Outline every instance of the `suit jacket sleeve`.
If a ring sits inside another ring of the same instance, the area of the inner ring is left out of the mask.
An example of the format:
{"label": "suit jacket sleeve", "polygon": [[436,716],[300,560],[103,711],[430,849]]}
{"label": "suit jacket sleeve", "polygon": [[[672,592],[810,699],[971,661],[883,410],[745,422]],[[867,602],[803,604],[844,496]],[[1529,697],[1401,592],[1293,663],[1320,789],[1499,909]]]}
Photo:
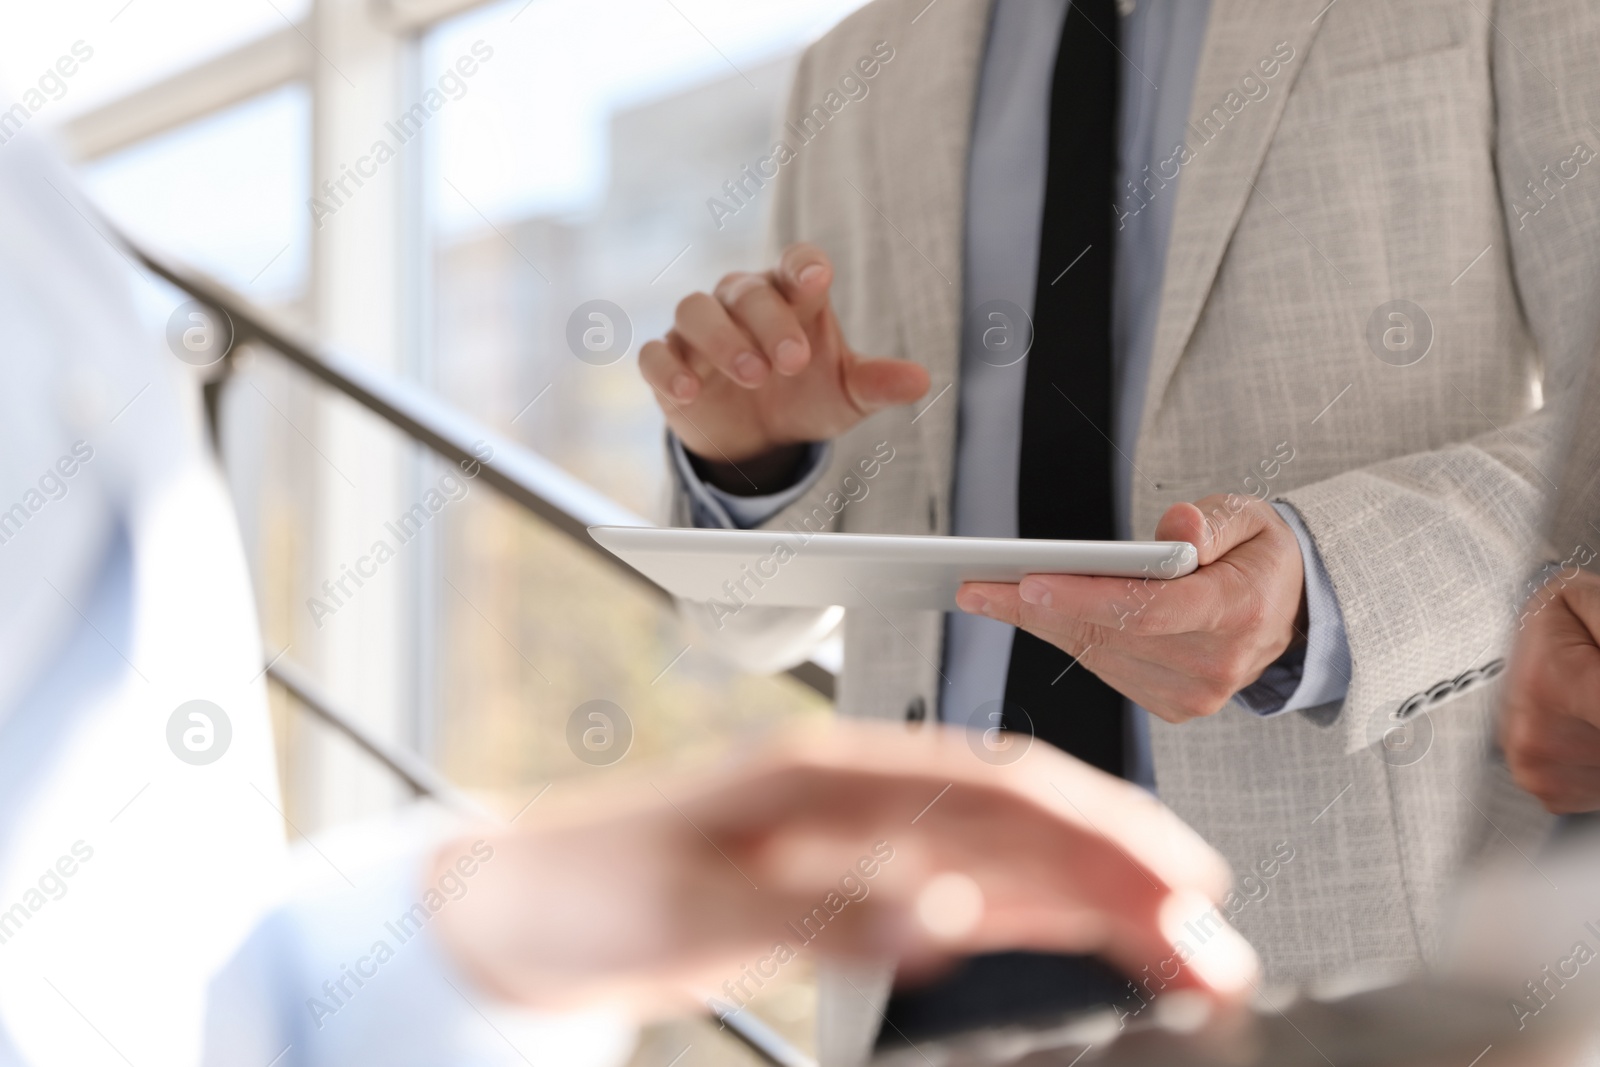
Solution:
{"label": "suit jacket sleeve", "polygon": [[1568,450],[1549,541],[1544,548],[1543,559],[1571,578],[1570,568],[1576,566],[1600,573],[1600,361],[1589,372],[1586,389],[1571,406],[1571,444]]}
{"label": "suit jacket sleeve", "polygon": [[1600,63],[1600,9],[1585,0],[1502,0],[1494,6],[1495,154],[1508,244],[1523,313],[1544,361],[1544,407],[1504,426],[1486,423],[1478,435],[1437,451],[1408,455],[1297,488],[1281,496],[1303,517],[1328,568],[1347,626],[1353,676],[1342,714],[1348,751],[1370,745],[1377,724],[1432,708],[1496,675],[1519,609],[1557,474],[1565,412],[1595,355],[1600,331]]}

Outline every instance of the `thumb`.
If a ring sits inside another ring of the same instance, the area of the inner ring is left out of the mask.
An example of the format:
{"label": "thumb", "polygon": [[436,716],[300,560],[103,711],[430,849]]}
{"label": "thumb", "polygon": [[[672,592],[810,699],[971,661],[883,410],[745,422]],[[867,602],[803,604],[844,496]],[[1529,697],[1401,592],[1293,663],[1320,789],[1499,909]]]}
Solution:
{"label": "thumb", "polygon": [[932,382],[926,369],[911,361],[884,358],[880,359],[858,359],[850,362],[843,368],[843,385],[848,398],[863,415],[869,415],[886,407],[911,403],[926,394]]}
{"label": "thumb", "polygon": [[1230,494],[1208,496],[1195,503],[1182,502],[1172,505],[1158,523],[1154,536],[1155,540],[1188,542],[1196,547],[1199,565],[1203,567],[1214,562],[1261,531],[1263,518],[1250,501],[1240,508],[1237,503],[1241,498]]}

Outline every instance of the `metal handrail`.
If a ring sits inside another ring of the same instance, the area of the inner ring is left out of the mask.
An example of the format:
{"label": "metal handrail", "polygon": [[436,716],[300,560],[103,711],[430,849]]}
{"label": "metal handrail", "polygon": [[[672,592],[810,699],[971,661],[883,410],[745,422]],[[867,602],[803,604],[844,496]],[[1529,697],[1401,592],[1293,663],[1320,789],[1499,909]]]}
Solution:
{"label": "metal handrail", "polygon": [[280,658],[268,664],[267,675],[313,715],[343,735],[405,783],[415,795],[432,799],[468,816],[495,821],[495,815],[436,771],[422,758],[409,750],[392,744],[367,728],[352,716],[345,714],[301,668]]}
{"label": "metal handrail", "polygon": [[[661,598],[670,601],[671,595],[602,549],[588,535],[588,526],[650,524],[532,451],[480,425],[421,388],[305,340],[221,284],[167,262],[122,236],[122,243],[147,270],[230,318],[235,346],[252,340],[274,351],[450,461],[478,464],[478,477]],[[293,665],[278,658],[266,665],[266,674],[315,717],[339,732],[405,783],[418,796],[430,798],[469,816],[494,818],[486,809],[413,753],[385,740],[336,706],[310,677]],[[749,1010],[717,1016],[723,1027],[761,1060],[775,1067],[816,1067],[815,1063]],[[815,661],[806,661],[786,673],[830,700],[834,697],[834,673]],[[207,384],[206,401],[215,427],[221,382]]]}
{"label": "metal handrail", "polygon": [[[672,599],[666,591],[603,549],[586,532],[594,525],[654,525],[526,447],[482,425],[423,388],[302,337],[293,329],[220,283],[169,262],[123,238],[131,252],[148,270],[205,304],[225,314],[231,322],[234,347],[254,341],[275,352],[451,462],[480,464],[480,479],[602,560],[612,569],[638,583],[666,602]],[[828,668],[812,659],[788,670],[788,675],[831,701],[835,695],[835,677]]]}

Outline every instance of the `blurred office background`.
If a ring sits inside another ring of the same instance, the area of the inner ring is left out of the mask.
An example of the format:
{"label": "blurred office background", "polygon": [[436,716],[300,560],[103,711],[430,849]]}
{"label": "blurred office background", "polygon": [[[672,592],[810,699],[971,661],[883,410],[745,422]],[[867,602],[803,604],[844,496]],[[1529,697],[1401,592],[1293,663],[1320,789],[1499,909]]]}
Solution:
{"label": "blurred office background", "polygon": [[[634,365],[641,341],[662,334],[681,295],[762,261],[766,198],[717,225],[706,204],[740,168],[766,154],[797,51],[864,0],[105,0],[45,5],[6,0],[0,86],[15,101],[79,41],[93,52],[27,122],[72,160],[93,203],[138,243],[200,271],[337,349],[420,384],[482,424],[528,446],[637,514],[658,520],[667,477],[661,458],[662,420]],[[568,748],[567,719],[586,700],[613,700],[633,722],[632,761],[725,739],[753,721],[826,712],[826,699],[791,679],[741,676],[698,647],[667,608],[601,559],[476,482],[404,546],[385,529],[452,469],[385,423],[265,350],[241,348],[222,398],[221,447],[254,577],[266,660],[280,655],[313,676],[344,710],[388,739],[416,750],[456,783],[511,811],[553,779],[597,772]],[[289,834],[316,834],[390,809],[408,797],[397,781],[272,689]],[[623,308],[634,340],[622,361],[598,367],[575,358],[565,338],[575,308],[598,298]],[[647,1032],[634,1062],[662,1064],[691,1042],[681,1066],[749,1062],[735,1045],[679,1027]],[[315,618],[309,600],[335,604],[323,589],[381,538],[398,552],[329,616]],[[776,987],[764,1000],[770,1021],[809,1045],[811,997],[803,980]],[[135,293],[155,335],[187,296],[143,271]],[[392,127],[417,104],[443,100],[403,145]],[[382,139],[396,156],[328,191]]]}

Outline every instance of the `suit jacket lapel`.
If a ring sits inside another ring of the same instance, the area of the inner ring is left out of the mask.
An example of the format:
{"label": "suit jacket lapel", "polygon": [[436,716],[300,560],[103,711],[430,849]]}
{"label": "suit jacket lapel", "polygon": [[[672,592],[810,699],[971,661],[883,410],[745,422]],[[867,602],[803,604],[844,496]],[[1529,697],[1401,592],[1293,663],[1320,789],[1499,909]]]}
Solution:
{"label": "suit jacket lapel", "polygon": [[931,373],[932,387],[919,406],[916,427],[934,479],[940,530],[948,529],[949,493],[955,443],[962,299],[965,196],[972,116],[993,0],[911,0],[905,5],[910,21],[903,41],[890,41],[901,55],[880,88],[885,97],[879,112],[880,129],[878,166],[852,179],[887,226],[893,276],[889,281],[901,315],[908,357],[921,361]]}
{"label": "suit jacket lapel", "polygon": [[[1232,235],[1249,200],[1293,84],[1308,57],[1309,47],[1323,21],[1327,0],[1212,0],[1207,37],[1191,101],[1187,143],[1194,157],[1182,169],[1164,276],[1161,303],[1142,413],[1140,441],[1144,441],[1171,378],[1195,328]],[[1245,103],[1240,82],[1248,74],[1270,87],[1269,96]],[[1294,51],[1276,78],[1263,79],[1260,62],[1282,57],[1285,43]]]}

